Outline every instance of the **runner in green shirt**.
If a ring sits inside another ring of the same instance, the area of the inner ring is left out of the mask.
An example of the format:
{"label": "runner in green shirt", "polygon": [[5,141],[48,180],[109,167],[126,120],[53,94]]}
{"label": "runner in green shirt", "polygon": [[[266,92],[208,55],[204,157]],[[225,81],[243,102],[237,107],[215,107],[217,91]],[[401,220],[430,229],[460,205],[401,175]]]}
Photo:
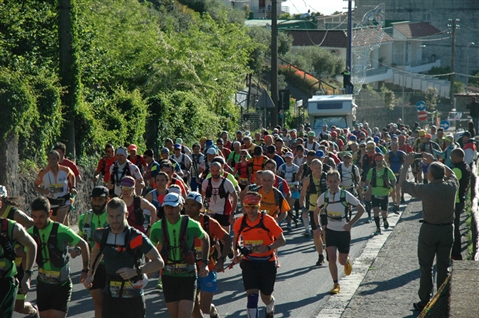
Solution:
{"label": "runner in green shirt", "polygon": [[375,156],[376,167],[369,169],[366,179],[366,185],[368,188],[366,195],[367,200],[372,198],[372,206],[374,213],[374,219],[376,226],[376,230],[373,235],[381,234],[379,214],[379,210],[381,209],[381,213],[383,220],[383,225],[385,230],[389,229],[389,224],[387,220],[388,212],[388,199],[390,194],[393,190],[396,182],[396,178],[392,170],[386,166],[383,153],[376,153]]}
{"label": "runner in green shirt", "polygon": [[[78,234],[88,242],[90,246],[90,250],[92,250],[95,244],[94,233],[96,229],[108,226],[106,208],[107,204],[109,201],[109,190],[103,186],[97,186],[92,190],[91,197],[91,203],[92,209],[85,213],[80,215],[78,223],[79,230]],[[106,276],[104,264],[102,261],[96,270],[94,278],[93,285],[89,290],[93,300],[95,313],[95,318],[102,318],[103,290],[106,284]]]}
{"label": "runner in green shirt", "polygon": [[0,218],[0,312],[3,317],[12,317],[18,288],[18,283],[15,278],[17,271],[14,261],[16,257],[14,247],[17,242],[26,248],[26,257],[25,268],[27,268],[23,277],[20,288],[21,292],[26,295],[30,289],[30,281],[32,273],[33,264],[36,254],[37,246],[33,240],[26,232],[24,228],[18,222],[4,218]]}
{"label": "runner in green shirt", "polygon": [[196,257],[194,251],[194,241],[195,237],[201,240],[202,260],[199,271],[201,277],[206,277],[210,271],[208,269],[210,244],[209,237],[198,222],[186,216],[179,215],[183,205],[183,200],[181,196],[175,193],[168,193],[165,197],[163,205],[165,213],[165,217],[161,220],[156,222],[151,228],[150,237],[152,242],[161,252],[162,256],[165,260],[165,268],[162,275],[163,291],[167,307],[171,317],[191,317],[195,300],[196,288]]}
{"label": "runner in green shirt", "polygon": [[[72,292],[72,282],[70,276],[70,271],[68,251],[68,246],[75,246],[80,248],[83,262],[83,269],[80,278],[81,283],[87,276],[90,254],[87,242],[75,233],[68,227],[62,224],[52,221],[50,218],[52,214],[50,203],[46,197],[40,196],[31,203],[31,212],[34,222],[34,226],[28,229],[28,233],[33,237],[38,246],[38,250],[36,261],[38,266],[37,287],[37,302],[40,313],[40,316],[51,317],[66,317]],[[79,254],[72,252],[70,257],[74,258]]]}

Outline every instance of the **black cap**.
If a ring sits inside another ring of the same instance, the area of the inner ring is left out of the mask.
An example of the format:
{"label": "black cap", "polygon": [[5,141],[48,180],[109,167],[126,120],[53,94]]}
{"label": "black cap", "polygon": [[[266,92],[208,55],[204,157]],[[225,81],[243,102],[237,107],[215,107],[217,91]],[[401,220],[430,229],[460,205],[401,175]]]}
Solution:
{"label": "black cap", "polygon": [[270,145],[270,146],[267,147],[267,153],[275,153],[276,151],[276,150],[275,146]]}
{"label": "black cap", "polygon": [[97,187],[93,188],[91,195],[91,197],[108,197],[109,195],[109,190],[104,186],[95,186]]}
{"label": "black cap", "polygon": [[262,147],[260,146],[255,146],[254,151],[254,155],[262,155],[263,153]]}

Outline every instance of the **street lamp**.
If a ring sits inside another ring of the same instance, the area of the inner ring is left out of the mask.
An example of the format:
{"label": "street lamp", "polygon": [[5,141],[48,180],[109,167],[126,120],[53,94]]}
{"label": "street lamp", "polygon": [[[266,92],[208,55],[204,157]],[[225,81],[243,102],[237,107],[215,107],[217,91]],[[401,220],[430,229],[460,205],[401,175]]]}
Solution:
{"label": "street lamp", "polygon": [[466,47],[467,47],[466,52],[467,57],[466,68],[466,90],[467,90],[469,79],[469,48],[472,44],[473,47],[475,44],[474,42],[469,42]]}

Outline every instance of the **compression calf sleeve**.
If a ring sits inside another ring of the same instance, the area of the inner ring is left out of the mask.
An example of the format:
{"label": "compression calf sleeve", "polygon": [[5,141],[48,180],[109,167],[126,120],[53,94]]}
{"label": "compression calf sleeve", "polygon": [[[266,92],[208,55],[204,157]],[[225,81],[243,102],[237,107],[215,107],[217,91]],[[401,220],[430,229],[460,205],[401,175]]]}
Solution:
{"label": "compression calf sleeve", "polygon": [[378,228],[380,228],[380,220],[379,216],[376,217],[375,215],[374,220],[377,227]]}
{"label": "compression calf sleeve", "polygon": [[276,298],[272,297],[272,302],[271,300],[270,304],[266,305],[266,312],[269,313],[273,312],[274,311],[274,307],[275,299]]}
{"label": "compression calf sleeve", "polygon": [[304,226],[306,231],[309,231],[310,227],[309,218],[309,216],[304,217],[304,215],[302,218]]}
{"label": "compression calf sleeve", "polygon": [[259,318],[258,303],[259,295],[257,294],[251,294],[247,296],[247,308],[248,318]]}

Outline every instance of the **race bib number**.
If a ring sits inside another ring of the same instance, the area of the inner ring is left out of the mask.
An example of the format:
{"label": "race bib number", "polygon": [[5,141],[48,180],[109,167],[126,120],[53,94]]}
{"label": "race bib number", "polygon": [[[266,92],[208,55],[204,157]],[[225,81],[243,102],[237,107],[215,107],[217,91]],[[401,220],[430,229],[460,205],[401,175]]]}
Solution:
{"label": "race bib number", "polygon": [[197,246],[196,248],[195,246],[196,255],[196,259],[199,260],[203,259],[202,256],[202,248],[201,246]]}
{"label": "race bib number", "polygon": [[111,281],[110,284],[110,289],[111,297],[116,298],[131,298],[135,296],[135,289],[131,284],[130,282],[125,282],[123,287],[123,291],[121,287],[123,283],[121,282],[115,281]]}
{"label": "race bib number", "polygon": [[328,210],[328,217],[331,222],[340,222],[342,219],[342,213],[340,212],[329,212]]}
{"label": "race bib number", "polygon": [[65,186],[61,183],[56,183],[58,184],[51,184],[49,188],[51,193],[62,193],[63,191],[63,186]]}
{"label": "race bib number", "polygon": [[246,240],[244,243],[246,248],[250,249],[253,253],[258,253],[258,251],[259,247],[263,246],[263,240]]}

